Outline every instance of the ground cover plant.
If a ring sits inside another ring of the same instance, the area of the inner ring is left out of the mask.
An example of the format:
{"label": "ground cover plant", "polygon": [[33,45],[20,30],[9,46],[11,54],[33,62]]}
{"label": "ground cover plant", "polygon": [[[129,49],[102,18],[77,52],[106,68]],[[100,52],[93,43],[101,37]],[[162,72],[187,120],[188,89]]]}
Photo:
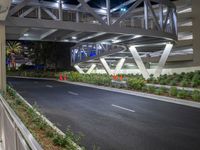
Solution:
{"label": "ground cover plant", "polygon": [[17,94],[15,90],[8,86],[7,88],[7,92],[4,96],[6,100],[11,107],[16,113],[25,125],[41,145],[44,150],[77,150],[77,146],[74,145],[74,142],[79,144],[81,137],[80,135],[76,135],[68,128],[64,135],[63,135],[59,133],[49,125],[48,124],[44,118],[39,114],[36,112],[38,111],[37,107],[31,107],[26,104]]}

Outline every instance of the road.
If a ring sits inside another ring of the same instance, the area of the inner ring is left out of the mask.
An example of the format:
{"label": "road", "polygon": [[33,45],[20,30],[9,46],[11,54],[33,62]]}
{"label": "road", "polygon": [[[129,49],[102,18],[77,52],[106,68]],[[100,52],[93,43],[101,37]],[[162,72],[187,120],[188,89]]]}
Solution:
{"label": "road", "polygon": [[35,80],[25,79],[19,79],[9,78],[8,81],[28,102],[32,104],[36,103],[45,116],[64,132],[69,125],[75,133],[81,132],[84,136],[81,144],[85,146],[88,150],[92,150],[94,145],[102,150],[200,150],[200,109],[174,104],[137,96],[129,95],[76,85],[62,83],[54,81]]}

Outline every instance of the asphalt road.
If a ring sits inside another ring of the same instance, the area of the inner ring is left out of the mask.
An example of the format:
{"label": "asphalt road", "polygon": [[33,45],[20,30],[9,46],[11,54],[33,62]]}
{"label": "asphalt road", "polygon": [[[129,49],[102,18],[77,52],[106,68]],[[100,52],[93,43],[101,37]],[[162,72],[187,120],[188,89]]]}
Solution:
{"label": "asphalt road", "polygon": [[54,81],[48,81],[34,80],[9,78],[8,82],[10,82],[17,91],[32,104],[36,103],[48,119],[57,125],[62,131],[65,131],[69,125],[73,131],[77,133],[83,133],[84,137],[81,143],[89,150],[92,150],[94,145],[102,150],[200,150],[200,109],[169,103],[141,97],[123,94],[92,88],[62,83]]}

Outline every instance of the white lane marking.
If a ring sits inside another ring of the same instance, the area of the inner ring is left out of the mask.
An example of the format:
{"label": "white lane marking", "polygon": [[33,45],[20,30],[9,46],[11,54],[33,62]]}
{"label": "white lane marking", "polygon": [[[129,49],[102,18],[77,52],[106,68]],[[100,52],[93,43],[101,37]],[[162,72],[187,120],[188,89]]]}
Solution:
{"label": "white lane marking", "polygon": [[112,104],[112,106],[117,108],[121,109],[132,112],[134,113],[135,111],[127,108],[116,105]]}
{"label": "white lane marking", "polygon": [[52,85],[46,85],[46,87],[50,88],[54,88],[53,87]]}
{"label": "white lane marking", "polygon": [[80,94],[70,91],[67,92],[72,95],[78,96]]}

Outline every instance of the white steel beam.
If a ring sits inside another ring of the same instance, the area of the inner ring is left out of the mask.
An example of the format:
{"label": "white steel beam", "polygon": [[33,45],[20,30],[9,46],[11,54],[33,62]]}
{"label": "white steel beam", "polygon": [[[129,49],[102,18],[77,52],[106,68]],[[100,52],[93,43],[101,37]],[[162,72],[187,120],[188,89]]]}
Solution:
{"label": "white steel beam", "polygon": [[62,4],[62,0],[59,0],[59,20],[63,20],[63,15]]}
{"label": "white steel beam", "polygon": [[55,16],[52,12],[45,8],[41,8],[54,20],[58,20],[57,16]]}
{"label": "white steel beam", "polygon": [[156,15],[154,10],[150,2],[150,0],[146,0],[147,3],[153,18],[155,24],[158,30],[161,30],[161,28]]}
{"label": "white steel beam", "polygon": [[6,46],[4,45],[6,45],[5,32],[5,25],[4,25],[0,23],[0,92],[5,92],[6,90],[6,49],[5,51]]}
{"label": "white steel beam", "polygon": [[50,29],[49,31],[45,33],[40,36],[40,40],[41,40],[54,33],[59,30],[55,29]]}
{"label": "white steel beam", "polygon": [[92,64],[88,71],[87,70],[87,74],[91,74],[94,69],[96,68],[96,64]]}
{"label": "white steel beam", "polygon": [[41,19],[41,7],[39,5],[38,10],[38,19]]}
{"label": "white steel beam", "polygon": [[[76,8],[77,8],[77,9],[81,7],[82,5],[83,4],[79,3]],[[85,0],[85,3],[87,3],[91,0]]]}
{"label": "white steel beam", "polygon": [[36,7],[32,7],[30,8],[21,14],[19,17],[24,17],[31,13],[32,11],[36,9]]}
{"label": "white steel beam", "polygon": [[80,42],[94,38],[102,35],[107,34],[104,32],[100,32],[102,33],[97,33],[90,36],[85,37],[79,40],[79,42]]}
{"label": "white steel beam", "polygon": [[156,76],[156,78],[160,76],[162,72],[164,65],[165,65],[171,51],[173,46],[173,44],[169,43],[168,44],[167,43],[163,52],[163,54],[162,54],[157,67],[156,66],[156,70],[154,76],[155,78]]}
{"label": "white steel beam", "polygon": [[127,18],[127,17],[132,15],[132,11],[139,5],[140,5],[143,0],[136,0],[136,2],[129,8],[127,12],[121,15],[113,24],[114,25],[118,24],[118,22],[119,24],[121,20],[122,22],[122,20]]}
{"label": "white steel beam", "polygon": [[111,20],[110,16],[111,18],[110,9],[110,0],[106,0],[107,12],[107,24],[110,25],[111,24],[110,20],[111,22],[110,18]]}
{"label": "white steel beam", "polygon": [[74,65],[74,67],[80,74],[84,74],[84,72],[78,65]]}
{"label": "white steel beam", "polygon": [[87,3],[86,4],[84,0],[78,0],[82,5],[85,10],[87,10],[87,12],[88,12],[96,18],[102,25],[107,26],[107,25],[97,13],[96,15],[96,13]]}
{"label": "white steel beam", "polygon": [[137,28],[122,28],[119,26],[108,26],[105,28],[99,25],[93,24],[78,23],[74,22],[66,21],[62,21],[48,20],[40,19],[22,18],[12,17],[8,17],[5,22],[6,26],[10,27],[14,26],[13,27],[19,26],[17,27],[25,27],[30,28],[28,27],[35,28],[40,28],[68,30],[78,31],[89,32],[103,32],[114,33],[131,35],[133,34],[137,35],[148,36],[162,38],[176,40],[177,36],[176,35],[163,32],[159,31],[146,30]]}
{"label": "white steel beam", "polygon": [[100,61],[108,75],[112,75],[112,72],[105,59],[104,58],[100,58]]}
{"label": "white steel beam", "polygon": [[13,8],[9,11],[9,16],[11,16],[17,12],[24,7],[29,3],[32,1],[30,0],[25,0],[23,1],[19,4],[18,4]]}
{"label": "white steel beam", "polygon": [[136,47],[134,46],[130,46],[129,49],[136,63],[144,78],[146,79],[150,78],[150,76],[141,58],[137,51]]}
{"label": "white steel beam", "polygon": [[160,25],[162,32],[163,30],[163,0],[161,0],[159,6],[159,11]]}
{"label": "white steel beam", "polygon": [[119,74],[121,69],[122,69],[122,68],[124,64],[126,59],[125,58],[121,58],[117,65],[115,69],[115,75]]}
{"label": "white steel beam", "polygon": [[147,31],[148,27],[148,14],[149,16],[148,11],[148,5],[146,0],[144,2],[144,26]]}
{"label": "white steel beam", "polygon": [[128,5],[136,1],[137,0],[131,0],[127,1],[114,8],[112,8],[110,12],[111,12],[111,13],[120,9],[127,6]]}

